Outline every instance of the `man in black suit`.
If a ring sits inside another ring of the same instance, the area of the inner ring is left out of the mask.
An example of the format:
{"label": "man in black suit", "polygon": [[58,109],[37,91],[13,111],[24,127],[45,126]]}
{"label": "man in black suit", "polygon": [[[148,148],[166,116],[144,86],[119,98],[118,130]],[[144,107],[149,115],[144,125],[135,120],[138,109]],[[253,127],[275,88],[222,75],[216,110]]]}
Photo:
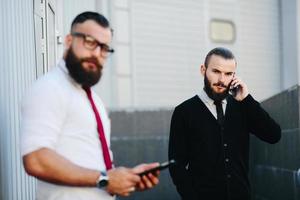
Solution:
{"label": "man in black suit", "polygon": [[249,141],[250,133],[264,141],[272,144],[278,142],[281,136],[281,128],[261,107],[259,103],[250,95],[246,84],[235,75],[236,67],[236,60],[230,50],[223,48],[215,48],[209,52],[205,59],[205,63],[201,67],[201,73],[204,77],[204,89],[197,95],[185,101],[176,107],[172,116],[170,133],[169,148],[169,159],[176,159],[177,165],[170,167],[170,173],[178,192],[184,200],[246,200],[250,199],[250,186],[248,177],[249,151]]}

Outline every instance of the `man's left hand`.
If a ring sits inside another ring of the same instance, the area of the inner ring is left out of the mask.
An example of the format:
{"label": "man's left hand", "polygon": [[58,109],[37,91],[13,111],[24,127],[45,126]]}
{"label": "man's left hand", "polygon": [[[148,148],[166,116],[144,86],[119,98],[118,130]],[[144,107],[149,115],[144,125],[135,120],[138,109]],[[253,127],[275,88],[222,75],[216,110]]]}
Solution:
{"label": "man's left hand", "polygon": [[234,77],[231,83],[230,88],[231,89],[238,86],[239,87],[237,91],[236,96],[233,97],[238,101],[241,101],[249,95],[248,87],[247,86],[242,80],[237,77]]}

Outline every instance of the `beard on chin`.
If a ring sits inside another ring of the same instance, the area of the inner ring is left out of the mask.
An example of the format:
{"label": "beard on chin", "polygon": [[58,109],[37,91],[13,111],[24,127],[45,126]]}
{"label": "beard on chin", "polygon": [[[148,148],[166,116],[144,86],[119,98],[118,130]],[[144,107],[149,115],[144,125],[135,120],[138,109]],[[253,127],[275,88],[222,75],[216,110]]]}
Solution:
{"label": "beard on chin", "polygon": [[228,94],[229,90],[229,87],[231,86],[225,86],[221,83],[217,83],[213,85],[223,85],[221,86],[226,87],[226,90],[224,92],[218,93],[214,91],[211,85],[212,85],[210,81],[208,79],[205,73],[204,80],[204,89],[208,96],[209,97],[215,101],[221,101],[227,97],[229,93]]}
{"label": "beard on chin", "polygon": [[[90,87],[96,84],[100,79],[102,75],[102,67],[98,62],[96,58],[85,58],[79,59],[74,53],[72,48],[70,48],[67,53],[66,55],[65,62],[70,75],[76,82],[82,85],[82,87]],[[86,61],[91,62],[93,62],[96,66],[97,70],[95,71],[88,71],[83,67],[82,63]]]}

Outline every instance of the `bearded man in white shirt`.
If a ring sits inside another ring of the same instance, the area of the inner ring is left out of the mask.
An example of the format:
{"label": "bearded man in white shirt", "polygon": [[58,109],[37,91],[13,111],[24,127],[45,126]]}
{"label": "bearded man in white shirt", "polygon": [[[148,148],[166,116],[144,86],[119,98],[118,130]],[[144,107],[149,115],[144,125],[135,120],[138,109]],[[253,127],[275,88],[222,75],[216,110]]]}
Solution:
{"label": "bearded man in white shirt", "polygon": [[[65,39],[65,53],[57,66],[35,83],[22,104],[22,136],[21,145],[24,167],[27,173],[37,178],[37,199],[46,200],[58,199],[63,200],[76,200],[87,199],[91,200],[114,199],[116,195],[127,196],[136,190],[140,191],[154,187],[159,182],[157,173],[150,173],[141,177],[138,174],[146,170],[156,167],[159,163],[142,164],[133,168],[117,167],[107,167],[103,152],[103,144],[99,139],[98,132],[99,124],[95,117],[95,112],[85,90],[96,84],[101,78],[103,66],[107,58],[113,51],[110,47],[112,36],[112,31],[106,18],[99,13],[91,12],[85,12],[78,15],[72,23],[71,32]],[[101,126],[106,139],[109,157],[113,161],[110,149],[110,120],[101,100],[92,90],[91,95],[102,122]]]}

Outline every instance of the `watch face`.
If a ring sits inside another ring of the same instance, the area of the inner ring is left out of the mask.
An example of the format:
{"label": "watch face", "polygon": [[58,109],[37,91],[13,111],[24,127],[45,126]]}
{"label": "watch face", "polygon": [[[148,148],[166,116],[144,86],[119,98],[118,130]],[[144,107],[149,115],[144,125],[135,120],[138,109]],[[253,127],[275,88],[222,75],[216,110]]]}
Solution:
{"label": "watch face", "polygon": [[98,188],[102,188],[107,186],[108,184],[108,177],[106,172],[101,172],[101,174],[98,181],[97,186]]}
{"label": "watch face", "polygon": [[105,187],[108,185],[108,180],[106,179],[102,179],[104,180],[100,180],[98,184],[98,185],[100,188]]}

